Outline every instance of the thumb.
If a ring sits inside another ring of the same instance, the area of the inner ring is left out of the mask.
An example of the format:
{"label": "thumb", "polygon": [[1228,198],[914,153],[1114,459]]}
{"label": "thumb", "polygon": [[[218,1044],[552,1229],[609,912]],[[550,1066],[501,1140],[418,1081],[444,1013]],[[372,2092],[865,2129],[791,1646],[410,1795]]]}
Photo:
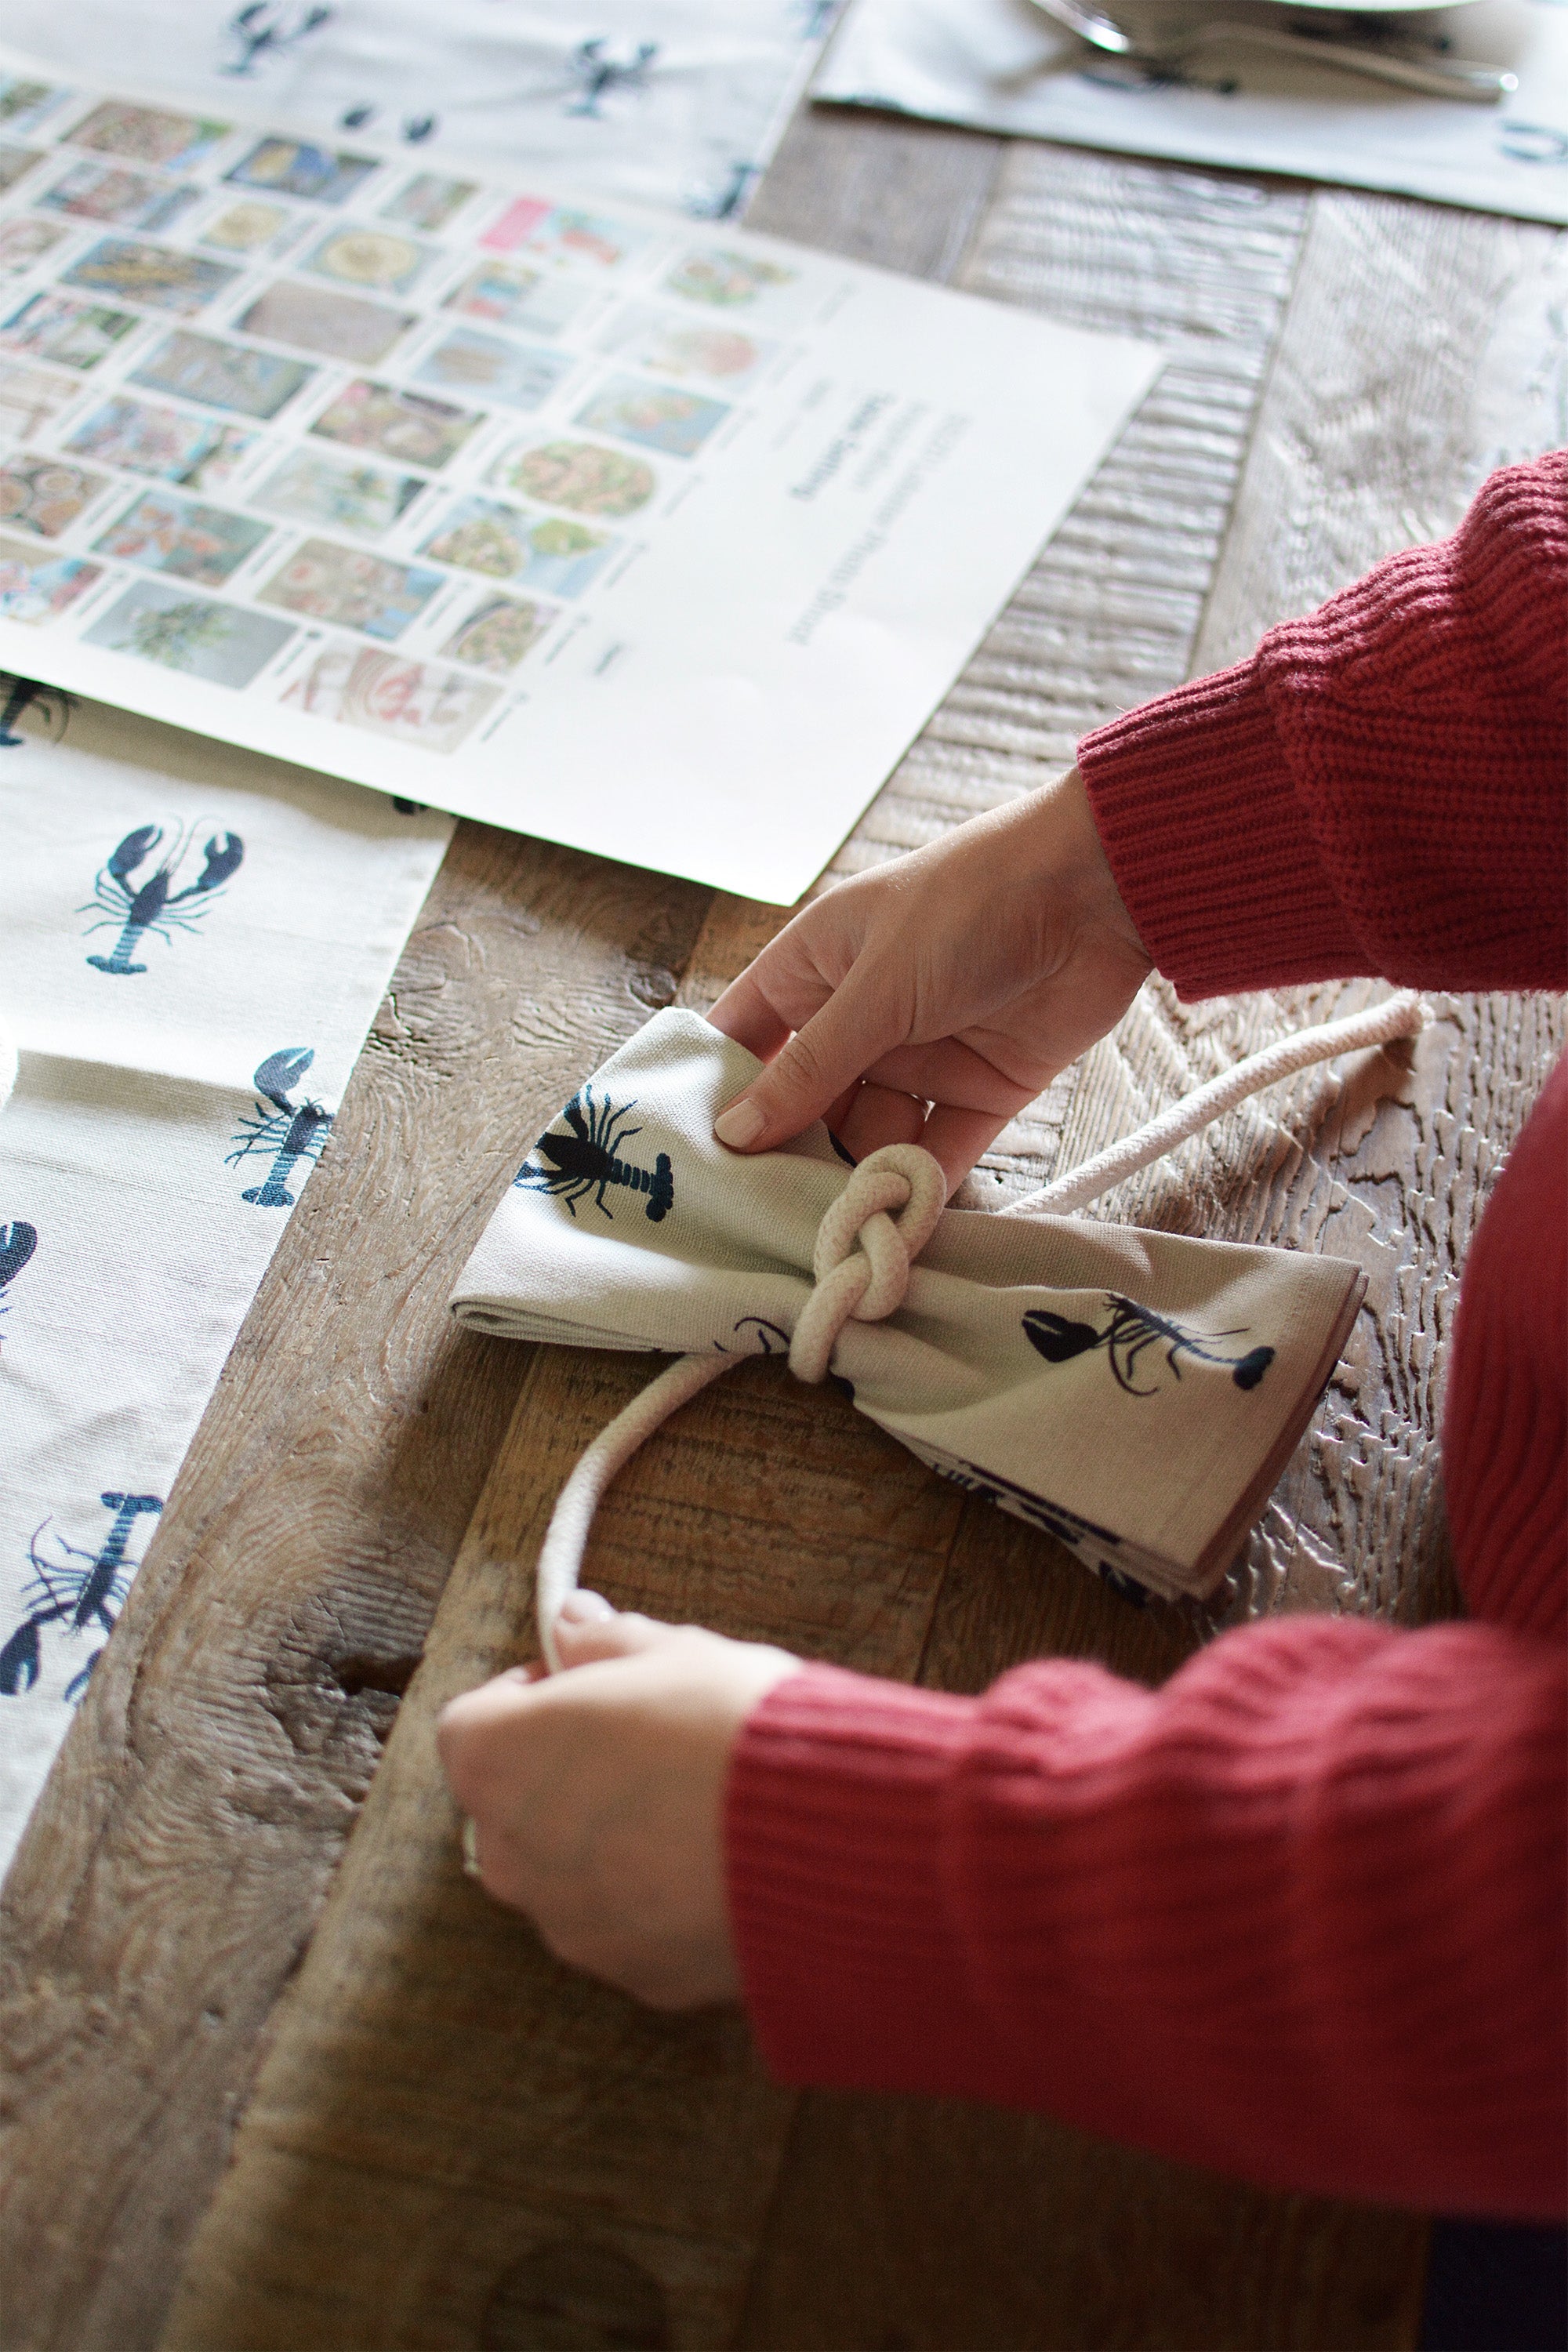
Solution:
{"label": "thumb", "polygon": [[616,1612],[599,1594],[579,1591],[568,1595],[555,1621],[555,1639],[563,1669],[637,1654],[658,1646],[676,1629],[637,1612]]}
{"label": "thumb", "polygon": [[761,1151],[788,1141],[828,1110],[876,1061],[904,1040],[899,1022],[852,978],[845,982],[818,1013],[788,1040],[773,1061],[715,1118],[713,1131],[719,1142],[740,1151]]}

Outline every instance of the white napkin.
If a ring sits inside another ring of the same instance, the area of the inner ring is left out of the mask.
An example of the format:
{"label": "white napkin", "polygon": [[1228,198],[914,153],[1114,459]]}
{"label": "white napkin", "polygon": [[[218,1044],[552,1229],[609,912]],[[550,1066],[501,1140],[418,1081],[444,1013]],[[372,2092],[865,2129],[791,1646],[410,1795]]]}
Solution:
{"label": "white napkin", "polygon": [[[1365,1281],[1342,1261],[1051,1217],[1013,1219],[948,1210],[912,1272],[905,1302],[885,1323],[847,1325],[831,1361],[859,1409],[939,1471],[1057,1536],[1096,1570],[1167,1593],[1206,1594],[1224,1574],[1299,1438],[1353,1321]],[[743,1355],[784,1352],[809,1289],[816,1230],[849,1175],[820,1124],[788,1150],[742,1158],[713,1140],[712,1117],[760,1068],[754,1057],[688,1011],[660,1012],[584,1087],[528,1156],[461,1276],[451,1306],[465,1325],[502,1336],[637,1350]]]}

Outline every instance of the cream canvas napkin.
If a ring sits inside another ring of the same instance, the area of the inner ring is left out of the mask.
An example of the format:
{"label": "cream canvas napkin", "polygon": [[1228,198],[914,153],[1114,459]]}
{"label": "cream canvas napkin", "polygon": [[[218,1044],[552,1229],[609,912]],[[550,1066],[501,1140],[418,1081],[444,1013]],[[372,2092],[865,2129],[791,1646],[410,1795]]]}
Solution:
{"label": "cream canvas napkin", "polygon": [[[1336,1260],[1052,1217],[1013,1219],[948,1210],[912,1270],[904,1303],[886,1322],[847,1324],[831,1360],[859,1409],[942,1474],[1051,1532],[1098,1571],[1169,1594],[1206,1594],[1221,1578],[1298,1440],[1352,1323],[1365,1283],[1357,1267]],[[713,1140],[714,1113],[758,1072],[756,1059],[689,1011],[662,1011],[586,1084],[530,1153],[465,1269],[451,1305],[465,1325],[502,1336],[637,1350],[744,1355],[784,1352],[809,1292],[816,1231],[850,1173],[819,1124],[790,1150],[743,1159]]]}

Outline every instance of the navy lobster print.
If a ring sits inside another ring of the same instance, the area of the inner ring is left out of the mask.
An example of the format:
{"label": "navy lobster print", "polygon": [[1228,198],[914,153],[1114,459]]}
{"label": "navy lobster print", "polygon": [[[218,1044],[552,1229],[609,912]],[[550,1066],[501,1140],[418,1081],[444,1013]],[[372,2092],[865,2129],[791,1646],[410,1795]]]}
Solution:
{"label": "navy lobster print", "polygon": [[333,12],[328,5],[287,7],[281,0],[249,0],[228,20],[228,36],[237,46],[237,57],[219,69],[237,76],[253,75],[258,60],[283,55],[331,21]]}
{"label": "navy lobster print", "polygon": [[[0,1301],[11,1283],[30,1260],[37,1247],[37,1234],[36,1227],[25,1220],[16,1219],[5,1223],[0,1223]],[[0,1302],[0,1314],[5,1311],[5,1304]]]}
{"label": "navy lobster print", "polygon": [[638,90],[646,86],[647,73],[658,53],[658,42],[638,42],[629,54],[616,57],[604,36],[583,41],[569,56],[568,68],[580,88],[580,97],[565,109],[567,115],[599,120],[601,100],[616,89]]}
{"label": "navy lobster print", "polygon": [[289,1096],[313,1061],[313,1049],[294,1047],[273,1053],[258,1065],[252,1078],[259,1097],[255,1120],[241,1115],[240,1129],[229,1139],[238,1147],[226,1157],[225,1165],[237,1165],[247,1156],[271,1153],[272,1165],[264,1182],[243,1191],[244,1202],[261,1207],[292,1207],[296,1196],[287,1189],[288,1181],[300,1160],[312,1164],[321,1154],[334,1116],[312,1099],[297,1104]]}
{"label": "navy lobster print", "polygon": [[[27,1555],[35,1573],[24,1591],[25,1617],[0,1650],[0,1696],[18,1696],[35,1686],[41,1668],[41,1630],[54,1624],[75,1635],[90,1631],[96,1623],[106,1634],[112,1630],[136,1564],[125,1558],[137,1517],[163,1510],[161,1496],[107,1490],[100,1496],[103,1507],[114,1514],[107,1538],[96,1555],[57,1537],[64,1559],[51,1562],[37,1549],[48,1521],[42,1522],[32,1538]],[[101,1643],[67,1685],[64,1696],[68,1703],[79,1699],[102,1651]]]}
{"label": "navy lobster print", "polygon": [[194,881],[177,892],[171,885],[192,842],[195,827],[177,827],[170,848],[143,882],[133,887],[131,877],[164,841],[163,827],[144,824],[121,839],[95,879],[92,899],[77,911],[100,910],[100,919],[89,926],[89,933],[119,923],[121,932],[111,955],[91,954],[85,960],[97,970],[119,976],[142,974],[148,966],[132,960],[148,931],[170,941],[175,929],[192,931],[244,859],[244,843],[237,835],[210,835],[205,845],[203,867]]}
{"label": "navy lobster print", "polygon": [[[1048,1362],[1059,1363],[1102,1346],[1118,1385],[1128,1394],[1144,1396],[1155,1393],[1160,1382],[1147,1388],[1137,1386],[1133,1378],[1140,1359],[1149,1349],[1163,1349],[1166,1366],[1176,1380],[1181,1380],[1181,1355],[1230,1369],[1235,1385],[1247,1391],[1256,1387],[1274,1359],[1275,1349],[1261,1345],[1237,1358],[1215,1350],[1208,1342],[1121,1295],[1106,1293],[1110,1317],[1103,1328],[1043,1309],[1029,1310],[1023,1318],[1023,1329],[1033,1346]],[[1243,1335],[1237,1330],[1211,1335],[1216,1339]]]}
{"label": "navy lobster print", "polygon": [[71,706],[71,698],[61,691],[34,680],[13,677],[5,688],[4,705],[0,707],[0,748],[9,749],[23,746],[29,739],[18,730],[17,723],[27,709],[36,708],[58,735],[62,731]]}
{"label": "navy lobster print", "polygon": [[571,1132],[563,1136],[546,1131],[534,1150],[549,1164],[542,1168],[526,1160],[514,1181],[515,1186],[542,1191],[563,1200],[574,1218],[576,1202],[591,1194],[606,1219],[614,1217],[605,1199],[606,1187],[623,1187],[647,1197],[646,1214],[650,1222],[659,1223],[668,1213],[675,1197],[670,1156],[659,1151],[653,1171],[622,1160],[617,1155],[642,1129],[621,1125],[637,1107],[635,1099],[617,1107],[606,1097],[596,1104],[591,1086],[586,1086],[566,1104],[563,1115]]}

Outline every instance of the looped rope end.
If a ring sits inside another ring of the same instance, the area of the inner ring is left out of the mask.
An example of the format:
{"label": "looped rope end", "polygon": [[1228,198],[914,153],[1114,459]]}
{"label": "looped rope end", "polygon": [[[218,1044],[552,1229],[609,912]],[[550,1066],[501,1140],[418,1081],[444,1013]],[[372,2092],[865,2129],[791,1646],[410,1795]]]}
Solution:
{"label": "looped rope end", "polygon": [[1184,1097],[1170,1108],[1077,1168],[994,1213],[1003,1217],[1071,1213],[1157,1160],[1245,1099],[1306,1067],[1352,1051],[1384,1045],[1399,1038],[1417,1036],[1433,1017],[1416,992],[1403,991],[1361,1012],[1289,1034]]}

